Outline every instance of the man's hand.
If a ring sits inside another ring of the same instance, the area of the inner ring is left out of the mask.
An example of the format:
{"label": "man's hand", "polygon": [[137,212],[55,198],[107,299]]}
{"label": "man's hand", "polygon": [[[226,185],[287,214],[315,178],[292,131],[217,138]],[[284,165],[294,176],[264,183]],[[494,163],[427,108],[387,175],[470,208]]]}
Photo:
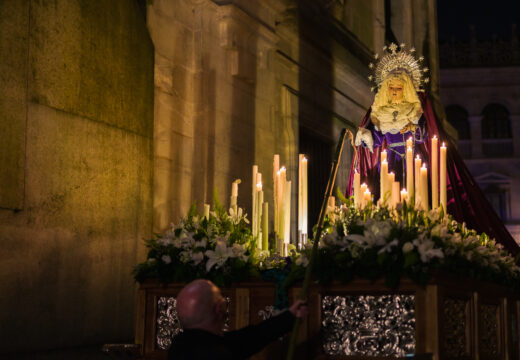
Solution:
{"label": "man's hand", "polygon": [[289,310],[295,317],[299,318],[303,318],[307,316],[308,312],[307,302],[302,300],[297,300],[290,306]]}

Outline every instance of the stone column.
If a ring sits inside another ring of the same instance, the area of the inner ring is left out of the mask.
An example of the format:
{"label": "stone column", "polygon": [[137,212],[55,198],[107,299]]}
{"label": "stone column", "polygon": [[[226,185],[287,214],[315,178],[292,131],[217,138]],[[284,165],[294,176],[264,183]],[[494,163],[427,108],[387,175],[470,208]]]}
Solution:
{"label": "stone column", "polygon": [[479,158],[483,157],[482,146],[481,121],[482,117],[479,115],[475,116],[468,116],[468,120],[470,124],[470,130],[472,145],[472,158]]}

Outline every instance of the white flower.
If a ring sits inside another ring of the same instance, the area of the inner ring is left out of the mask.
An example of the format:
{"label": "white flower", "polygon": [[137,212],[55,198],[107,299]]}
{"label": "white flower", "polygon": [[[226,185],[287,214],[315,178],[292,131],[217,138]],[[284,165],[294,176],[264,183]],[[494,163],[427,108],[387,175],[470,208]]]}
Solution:
{"label": "white flower", "polygon": [[162,245],[163,246],[167,246],[173,244],[173,239],[168,237],[164,237],[159,239],[158,238],[158,243]]}
{"label": "white flower", "polygon": [[258,255],[258,257],[259,261],[263,262],[264,261],[268,258],[270,254],[269,250],[261,250]]}
{"label": "white flower", "polygon": [[181,239],[182,244],[182,248],[186,249],[189,248],[193,247],[193,246],[195,243],[195,241],[193,237],[194,233],[192,232],[190,232],[186,234],[186,236]]}
{"label": "white flower", "polygon": [[191,261],[196,265],[197,265],[203,260],[204,256],[205,255],[201,252],[195,252],[191,254]]}
{"label": "white flower", "polygon": [[213,250],[208,250],[204,253],[208,258],[206,265],[206,271],[209,272],[214,265],[217,268],[221,267],[227,260],[230,257],[231,253],[230,249],[226,246],[225,242],[221,241],[217,241],[214,252]]}
{"label": "white flower", "polygon": [[295,264],[299,266],[307,267],[309,262],[305,254],[301,254],[295,261]]}
{"label": "white flower", "polygon": [[205,248],[207,244],[207,240],[205,238],[203,239],[195,242],[194,247],[200,247]]}
{"label": "white flower", "polygon": [[398,239],[394,239],[383,247],[378,251],[378,254],[385,252],[391,252],[393,247],[397,246],[398,244]]}
{"label": "white flower", "polygon": [[442,238],[440,239],[445,239],[448,235],[448,230],[444,225],[440,224],[436,224],[431,230],[431,235],[434,236]]}
{"label": "white flower", "polygon": [[430,221],[435,221],[439,219],[440,213],[440,208],[436,208],[429,211],[428,210],[427,217],[428,217]]}
{"label": "white flower", "polygon": [[247,261],[248,257],[248,256],[244,255],[246,250],[243,245],[235,243],[230,249],[231,251],[230,253],[232,257],[240,258],[244,261]]}
{"label": "white flower", "polygon": [[164,235],[164,237],[169,238],[173,238],[175,237],[175,233],[173,228],[168,230],[167,230]]}
{"label": "white flower", "polygon": [[346,236],[347,239],[359,245],[364,248],[366,247],[366,244],[367,242],[364,236],[365,235],[355,234],[350,234]]}
{"label": "white flower", "polygon": [[185,251],[187,250],[180,252],[180,260],[184,263],[188,263],[191,259],[191,251]]}
{"label": "white flower", "polygon": [[375,245],[381,246],[386,244],[386,240],[389,236],[392,228],[391,222],[387,220],[383,221],[367,221],[365,228],[364,235],[368,245],[371,247]]}
{"label": "white flower", "polygon": [[434,248],[434,242],[428,239],[423,236],[418,239],[414,239],[413,243],[417,248],[423,263],[427,263],[428,262],[435,257],[442,258],[444,257],[442,250],[438,248]]}
{"label": "white flower", "polygon": [[172,261],[170,256],[168,255],[163,255],[161,258],[162,261],[167,264],[170,264],[171,262]]}
{"label": "white flower", "polygon": [[414,246],[411,242],[407,242],[403,245],[402,249],[403,253],[407,253],[413,250]]}
{"label": "white flower", "polygon": [[335,230],[330,233],[328,233],[322,236],[321,240],[319,244],[321,246],[333,246],[338,244],[338,235],[336,230],[334,229]]}

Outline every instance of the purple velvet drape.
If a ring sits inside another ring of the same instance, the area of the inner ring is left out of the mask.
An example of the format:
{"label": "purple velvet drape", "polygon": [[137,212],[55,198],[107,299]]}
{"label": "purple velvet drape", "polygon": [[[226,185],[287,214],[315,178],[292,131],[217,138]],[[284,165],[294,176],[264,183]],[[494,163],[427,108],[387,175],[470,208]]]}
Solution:
{"label": "purple velvet drape", "polygon": [[[428,140],[417,146],[416,150],[423,154],[423,158],[430,159],[431,144],[430,139],[436,133],[440,143],[445,142],[447,147],[447,183],[448,211],[457,221],[466,223],[468,227],[480,232],[484,232],[501,244],[513,255],[519,254],[520,250],[519,246],[509,233],[502,221],[497,215],[476,183],[458,152],[435,115],[430,101],[424,93],[419,94],[423,109],[423,115],[426,121]],[[379,186],[379,174],[378,165],[381,147],[375,148],[373,153],[361,145],[358,149],[358,160],[356,169],[361,175],[361,182],[366,182],[378,198]],[[351,165],[347,194],[352,195],[354,164],[354,158]],[[370,120],[370,109],[362,120],[361,127],[366,127]],[[382,148],[386,148],[387,143],[383,143]]]}

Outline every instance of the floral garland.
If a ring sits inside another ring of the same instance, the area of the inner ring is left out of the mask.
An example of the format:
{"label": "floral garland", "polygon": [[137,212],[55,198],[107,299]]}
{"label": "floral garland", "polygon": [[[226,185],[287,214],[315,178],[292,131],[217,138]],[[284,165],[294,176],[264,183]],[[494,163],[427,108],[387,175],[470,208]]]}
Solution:
{"label": "floral garland", "polygon": [[[344,205],[329,214],[316,259],[314,275],[316,282],[325,283],[335,280],[346,283],[356,276],[373,280],[384,277],[389,287],[395,288],[403,276],[407,276],[419,284],[425,284],[436,271],[458,274],[464,277],[506,285],[516,291],[520,291],[520,270],[515,261],[501,246],[484,234],[479,234],[443,214],[442,210],[423,211],[405,204],[392,209],[370,205],[363,209],[357,209],[347,200]],[[290,257],[284,258],[273,252],[258,250],[248,224],[247,216],[241,209],[225,211],[218,203],[208,217],[197,215],[194,205],[186,218],[155,239],[145,242],[148,249],[147,261],[136,266],[134,270],[135,280],[140,281],[150,278],[156,278],[161,282],[188,282],[197,278],[207,278],[220,285],[247,280],[253,277],[275,280],[285,287],[302,278],[311,254],[311,246],[301,251],[292,248]]]}
{"label": "floral garland", "polygon": [[[404,204],[393,210],[383,207],[369,206],[362,210],[345,205],[330,214],[325,233],[320,242],[320,250],[317,257],[315,276],[318,281],[327,282],[335,279],[345,282],[351,280],[354,276],[373,279],[384,277],[388,286],[393,288],[398,285],[400,278],[404,275],[421,284],[425,284],[435,271],[458,274],[465,277],[502,284],[519,290],[520,268],[516,265],[515,260],[502,246],[484,234],[479,234],[445,215],[441,209],[426,211],[416,209],[412,206]],[[303,252],[309,257],[311,251],[307,249]]]}

